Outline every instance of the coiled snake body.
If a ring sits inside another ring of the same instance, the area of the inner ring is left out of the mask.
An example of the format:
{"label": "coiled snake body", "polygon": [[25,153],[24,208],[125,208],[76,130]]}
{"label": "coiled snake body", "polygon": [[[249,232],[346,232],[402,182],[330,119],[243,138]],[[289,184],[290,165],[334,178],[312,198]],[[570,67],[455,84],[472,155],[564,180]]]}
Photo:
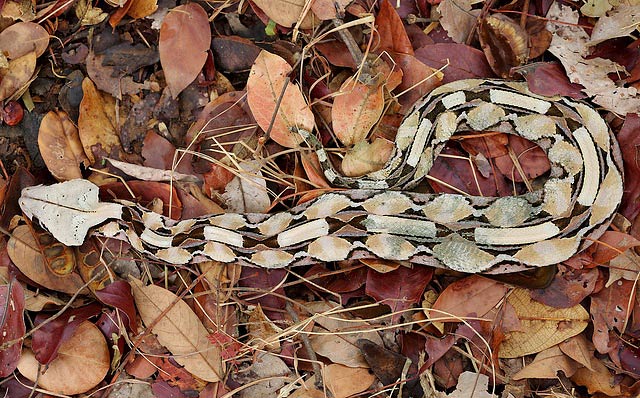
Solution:
{"label": "coiled snake body", "polygon": [[[325,194],[310,202],[287,211],[270,214],[223,214],[176,222],[131,203],[125,207],[129,221],[105,224],[98,231],[101,235],[125,237],[136,250],[148,256],[175,264],[213,260],[224,262],[239,262],[256,266],[274,268],[314,261],[334,261],[363,258],[378,258],[437,266],[470,273],[512,271],[516,269],[550,265],[566,260],[602,234],[619,205],[623,190],[620,152],[614,136],[601,116],[588,105],[564,97],[550,98],[532,95],[522,83],[480,79],[459,81],[441,86],[417,103],[399,127],[392,156],[382,170],[357,178],[344,177],[334,169],[324,149],[310,132],[298,131],[309,147],[316,151],[328,180],[334,185],[350,189]],[[519,135],[536,143],[548,156],[551,166],[550,176],[541,189],[524,195],[499,198],[478,197],[453,194],[421,194],[406,191],[423,179],[446,142],[455,132],[493,130]],[[78,243],[82,243],[85,234],[80,233]]]}

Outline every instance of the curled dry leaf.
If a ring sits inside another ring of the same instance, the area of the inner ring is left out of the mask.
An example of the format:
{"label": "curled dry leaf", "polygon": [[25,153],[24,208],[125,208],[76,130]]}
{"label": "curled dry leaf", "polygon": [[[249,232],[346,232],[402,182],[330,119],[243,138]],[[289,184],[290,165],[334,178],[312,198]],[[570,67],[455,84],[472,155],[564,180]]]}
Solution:
{"label": "curled dry leaf", "polygon": [[31,349],[25,349],[18,365],[18,369],[23,376],[32,381],[37,381],[40,387],[58,394],[74,395],[84,393],[99,384],[107,374],[110,364],[109,350],[105,339],[100,330],[92,322],[84,321],[77,329],[72,337],[61,346],[58,352],[58,357],[46,367],[42,368],[38,375],[38,363]]}
{"label": "curled dry leaf", "polygon": [[271,20],[284,27],[293,27],[302,18],[300,25],[300,29],[311,29],[320,22],[315,19],[313,14],[307,6],[307,0],[253,0],[252,2],[262,10]]}
{"label": "curled dry leaf", "polygon": [[0,48],[4,54],[9,59],[14,59],[35,51],[35,56],[37,57],[43,54],[47,48],[49,43],[49,33],[41,26],[32,22],[18,22],[8,27],[0,33]]}
{"label": "curled dry leaf", "polygon": [[68,116],[65,111],[51,111],[46,114],[41,123],[38,134],[38,145],[40,152],[47,167],[51,174],[59,181],[64,181],[78,178],[82,178],[80,164],[88,165],[88,159],[85,154],[84,150],[80,141],[78,130]]}
{"label": "curled dry leaf", "polygon": [[152,332],[157,336],[159,341],[174,355],[174,359],[192,374],[206,381],[215,382],[221,380],[224,374],[224,367],[219,346],[213,345],[208,339],[208,332],[188,304],[166,289],[153,285],[144,286],[141,281],[132,278],[131,284],[136,304],[143,322],[147,325],[153,325]]}
{"label": "curled dry leaf", "polygon": [[559,309],[547,306],[532,300],[528,290],[518,288],[513,290],[506,301],[514,307],[521,324],[520,330],[506,333],[505,338],[500,347],[498,354],[500,358],[514,358],[539,352],[580,333],[587,327],[589,320],[589,313],[580,305]]}
{"label": "curled dry leaf", "polygon": [[37,241],[28,226],[22,225],[14,230],[7,246],[9,256],[17,268],[28,278],[39,285],[52,290],[69,294],[74,294],[81,290],[86,291],[83,287],[84,283],[81,277],[77,273],[59,274],[50,269]]}
{"label": "curled dry leaf", "polygon": [[36,53],[32,51],[20,57],[9,61],[9,65],[7,69],[0,69],[0,102],[19,93],[24,89],[31,79],[34,73],[36,65]]}
{"label": "curled dry leaf", "polygon": [[332,122],[334,131],[339,140],[346,146],[351,146],[365,139],[368,133],[381,117],[384,107],[384,95],[383,86],[374,82],[372,86],[350,78],[345,81],[340,89],[338,96],[334,99],[334,103],[332,109]]}
{"label": "curled dry leaf", "polygon": [[211,33],[207,15],[204,9],[196,2],[174,7],[164,19],[160,30],[159,45],[160,59],[168,86],[173,97],[176,98],[188,85],[194,81],[205,63],[211,40]]}
{"label": "curled dry leaf", "polygon": [[[287,82],[287,77],[292,71],[291,66],[282,58],[263,50],[256,59],[251,71],[247,83],[247,97],[248,103],[257,123],[264,131],[268,131],[273,118],[273,125],[269,136],[280,145],[290,148],[294,148],[298,146],[301,140],[298,134],[291,131],[298,128],[311,132],[315,125],[314,116],[307,104],[302,93],[297,85]],[[277,116],[273,117],[285,83],[287,87],[277,110]]]}
{"label": "curled dry leaf", "polygon": [[97,90],[94,84],[89,78],[85,78],[82,83],[83,97],[80,104],[78,124],[79,134],[85,153],[88,157],[91,163],[95,162],[94,147],[101,147],[103,151],[109,154],[114,150],[120,149],[120,141],[118,133],[118,127],[122,125],[116,118],[116,106],[114,98]]}
{"label": "curled dry leaf", "polygon": [[529,52],[528,45],[528,34],[514,21],[502,13],[488,16],[482,20],[479,26],[479,37],[481,46],[493,71],[498,75],[504,78],[510,77],[510,72],[511,68],[522,65],[527,61]]}

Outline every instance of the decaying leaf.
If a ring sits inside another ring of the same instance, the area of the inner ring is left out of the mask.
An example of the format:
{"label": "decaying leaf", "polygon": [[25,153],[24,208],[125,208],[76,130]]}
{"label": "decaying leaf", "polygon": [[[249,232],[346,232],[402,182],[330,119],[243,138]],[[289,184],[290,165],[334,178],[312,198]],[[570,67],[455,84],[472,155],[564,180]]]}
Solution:
{"label": "decaying leaf", "polygon": [[262,176],[260,169],[260,164],[257,162],[249,162],[242,165],[241,169],[233,179],[226,185],[225,190],[222,196],[228,206],[228,211],[242,213],[260,213],[264,212],[270,207],[271,203],[267,190],[266,181]]}
{"label": "decaying leaf", "polygon": [[[255,61],[250,73],[247,83],[247,100],[257,123],[264,131],[268,131],[273,119],[273,125],[270,131],[270,137],[279,144],[289,148],[297,147],[301,141],[300,136],[291,130],[302,129],[311,132],[315,125],[314,116],[311,110],[307,105],[302,93],[296,84],[288,83],[287,77],[292,71],[291,66],[282,58],[263,50]],[[273,116],[278,102],[279,106],[275,120]],[[284,85],[287,84],[284,94],[279,102]]]}
{"label": "decaying leaf", "polygon": [[27,84],[31,80],[35,70],[36,64],[36,53],[33,51],[10,61],[7,69],[0,69],[0,101],[10,98],[21,92],[25,89]]}
{"label": "decaying leaf", "polygon": [[144,286],[141,281],[132,278],[131,283],[136,305],[142,319],[146,325],[153,325],[153,332],[161,343],[174,355],[174,359],[191,373],[204,380],[214,382],[221,380],[224,374],[224,366],[221,355],[220,347],[212,344],[207,338],[209,334],[194,312],[185,302],[169,291],[158,286],[152,285]]}
{"label": "decaying leaf", "polygon": [[[629,36],[638,29],[638,25],[640,22],[640,5],[635,5],[620,4],[616,8],[609,12],[607,16],[600,17],[593,28],[589,45],[593,45],[613,38]],[[605,0],[601,3],[607,3]]]}
{"label": "decaying leaf", "polygon": [[353,368],[338,364],[330,364],[324,368],[324,374],[323,379],[327,387],[332,393],[334,398],[346,398],[362,392],[369,388],[375,380],[375,376],[369,373],[368,369],[364,368]]}
{"label": "decaying leaf", "polygon": [[38,24],[31,22],[18,22],[8,27],[0,32],[0,47],[5,56],[9,59],[14,59],[35,51],[36,58],[44,53],[49,44],[49,34],[43,27]]}
{"label": "decaying leaf", "polygon": [[0,350],[0,377],[4,378],[9,376],[15,369],[19,360],[22,347],[22,338],[26,330],[26,326],[24,321],[25,299],[24,290],[20,282],[13,278],[8,283],[0,285],[0,345],[8,344],[7,348]]}
{"label": "decaying leaf", "polygon": [[448,36],[452,38],[455,43],[465,43],[476,23],[476,20],[479,10],[471,11],[473,0],[442,0],[438,7],[438,11],[441,15],[439,22],[446,31]]}
{"label": "decaying leaf", "polygon": [[79,246],[84,242],[88,229],[111,218],[120,219],[122,211],[122,205],[98,201],[98,187],[87,180],[78,179],[47,186],[38,186],[25,188],[19,201],[20,206],[27,217],[31,218],[36,217],[42,226],[50,232],[59,241],[69,246]]}
{"label": "decaying leaf", "polygon": [[371,172],[379,170],[384,166],[391,155],[394,147],[393,143],[387,140],[381,138],[377,138],[370,144],[366,141],[361,141],[353,147],[349,149],[342,161],[342,171],[345,176],[361,176]]}
{"label": "decaying leaf", "polygon": [[[318,24],[318,21],[314,19],[314,15],[308,7],[306,7],[307,3],[305,0],[255,0],[254,3],[272,20],[281,26],[289,28],[300,22],[300,29],[309,29]],[[306,14],[302,14],[304,10]]]}
{"label": "decaying leaf", "polygon": [[509,78],[511,68],[522,65],[527,61],[529,52],[528,43],[528,35],[515,21],[503,14],[496,13],[488,16],[482,20],[479,26],[479,37],[482,48],[493,71],[498,75],[504,78]]}
{"label": "decaying leaf", "polygon": [[72,338],[65,342],[58,351],[58,357],[46,367],[42,367],[38,375],[39,365],[31,349],[25,349],[17,368],[23,376],[32,381],[37,381],[41,387],[58,394],[72,395],[84,393],[99,384],[109,371],[110,359],[107,343],[101,331],[91,322],[85,321],[77,329]]}

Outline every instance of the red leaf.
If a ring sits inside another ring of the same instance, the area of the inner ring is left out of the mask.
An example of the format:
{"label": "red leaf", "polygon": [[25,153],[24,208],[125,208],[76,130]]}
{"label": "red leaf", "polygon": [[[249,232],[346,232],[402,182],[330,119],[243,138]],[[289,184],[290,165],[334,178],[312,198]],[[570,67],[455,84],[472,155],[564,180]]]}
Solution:
{"label": "red leaf", "polygon": [[[96,303],[93,303],[80,308],[65,311],[62,315],[38,329],[33,335],[32,344],[32,349],[38,362],[44,365],[52,362],[57,356],[58,350],[62,344],[71,338],[80,324],[86,320],[98,314],[101,310],[101,306]],[[38,325],[44,322],[48,319],[46,314],[39,314],[36,318],[35,324]]]}
{"label": "red leaf", "polygon": [[398,321],[400,317],[407,317],[407,314],[401,312],[421,300],[423,292],[433,276],[433,268],[421,266],[411,268],[402,266],[388,273],[379,273],[371,269],[368,271],[366,286],[366,294],[388,305],[394,313],[392,320],[393,322]]}
{"label": "red leaf", "polygon": [[444,70],[444,76],[443,83],[447,83],[463,79],[493,77],[494,74],[486,60],[485,56],[483,52],[474,48],[464,44],[448,43],[440,43],[421,47],[415,51],[415,57],[427,65],[437,69],[443,67],[449,60],[449,65]]}
{"label": "red leaf", "polygon": [[24,292],[21,284],[13,277],[7,285],[0,286],[0,326],[0,346],[14,340],[18,340],[4,350],[0,350],[0,377],[8,377],[15,369],[21,354],[22,344],[22,339],[26,330],[23,315],[25,303]]}
{"label": "red leaf", "polygon": [[378,51],[384,51],[395,52],[413,55],[413,47],[410,42],[401,19],[394,8],[388,0],[383,0],[380,5],[380,9],[376,19],[378,41]]}
{"label": "red leaf", "polygon": [[621,206],[619,212],[625,216],[628,220],[634,220],[640,211],[640,154],[639,150],[640,146],[640,116],[636,114],[628,114],[624,123],[617,137],[622,153],[624,164],[625,187]]}
{"label": "red leaf", "polygon": [[125,322],[125,326],[130,331],[137,332],[137,321],[134,301],[130,285],[126,281],[120,280],[107,285],[104,289],[102,289],[95,292],[98,299],[105,304],[115,308],[120,312]]}
{"label": "red leaf", "polygon": [[590,311],[593,321],[593,335],[592,339],[596,349],[600,354],[608,353],[612,348],[609,339],[609,332],[615,329],[619,332],[622,332],[631,308],[634,306],[628,302],[635,299],[635,281],[618,280],[591,297],[591,304]]}

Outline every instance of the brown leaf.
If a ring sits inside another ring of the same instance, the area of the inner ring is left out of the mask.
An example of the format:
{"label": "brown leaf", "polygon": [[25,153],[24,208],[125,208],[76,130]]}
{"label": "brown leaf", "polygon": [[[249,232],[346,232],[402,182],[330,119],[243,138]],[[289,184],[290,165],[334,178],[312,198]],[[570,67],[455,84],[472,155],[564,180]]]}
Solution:
{"label": "brown leaf", "polygon": [[129,8],[127,12],[127,15],[134,19],[141,19],[146,17],[154,13],[158,9],[157,0],[132,0]]}
{"label": "brown leaf", "polygon": [[11,238],[8,243],[7,248],[10,258],[19,270],[28,278],[39,285],[52,290],[69,294],[73,294],[79,291],[88,292],[83,287],[84,283],[79,275],[75,273],[57,274],[50,269],[41,250],[42,249],[27,225],[22,225],[14,230]]}
{"label": "brown leaf", "polygon": [[332,121],[334,132],[340,141],[346,146],[351,146],[365,139],[370,130],[378,121],[384,109],[384,93],[382,85],[375,84],[371,86],[351,78],[346,80],[340,89],[340,92],[334,100],[334,104],[332,110]]}
{"label": "brown leaf", "polygon": [[343,158],[341,166],[344,175],[354,177],[360,176],[382,169],[391,155],[394,148],[394,144],[388,140],[377,138],[370,144],[364,140],[357,143],[354,147],[350,148]]}
{"label": "brown leaf", "polygon": [[350,0],[316,0],[311,4],[311,9],[315,15],[321,20],[327,20],[335,18],[341,18],[344,16],[345,8],[348,5],[353,1]]}
{"label": "brown leaf", "polygon": [[513,376],[513,380],[519,380],[533,378],[552,379],[557,377],[557,372],[562,371],[567,377],[571,377],[576,371],[578,367],[576,363],[562,352],[558,346],[553,346],[537,354],[534,360],[524,368]]}
{"label": "brown leaf", "polygon": [[45,116],[41,122],[38,134],[38,144],[40,152],[49,171],[57,180],[64,181],[82,177],[80,166],[88,166],[89,160],[85,154],[79,135],[78,130],[68,116],[64,111],[50,111]]}
{"label": "brown leaf", "polygon": [[11,97],[25,89],[32,77],[34,73],[36,65],[36,53],[32,51],[20,57],[9,61],[9,67],[5,69],[0,68],[0,102]]}
{"label": "brown leaf", "polygon": [[78,328],[71,339],[64,343],[58,351],[58,358],[46,367],[39,369],[39,365],[31,349],[25,349],[18,365],[18,369],[22,375],[34,382],[37,380],[39,385],[43,388],[58,394],[72,395],[86,392],[100,383],[108,372],[110,364],[109,351],[104,337],[98,328],[90,322],[85,321]]}
{"label": "brown leaf", "polygon": [[209,334],[193,311],[185,302],[169,291],[158,286],[152,285],[145,286],[136,279],[132,279],[131,284],[137,308],[144,323],[148,326],[153,325],[153,333],[157,335],[159,341],[174,355],[174,359],[194,375],[204,380],[214,382],[221,380],[224,374],[224,365],[221,360],[220,348],[210,343],[207,338]]}
{"label": "brown leaf", "polygon": [[444,75],[443,84],[462,79],[493,77],[494,73],[486,60],[484,53],[479,50],[464,44],[446,43],[437,43],[439,44],[428,45],[420,48],[415,51],[416,58],[432,68],[438,69],[448,64],[444,71]]}
{"label": "brown leaf", "polygon": [[633,304],[631,301],[635,295],[635,281],[619,280],[612,285],[603,289],[596,294],[591,296],[591,305],[590,310],[593,320],[593,335],[592,340],[597,351],[604,354],[610,352],[613,348],[610,343],[609,332],[615,330],[622,332],[630,314]]}
{"label": "brown leaf", "polygon": [[529,52],[528,43],[528,35],[517,23],[504,14],[495,13],[497,14],[489,15],[482,20],[479,26],[479,37],[482,48],[493,71],[498,75],[506,79],[511,76],[511,68],[519,66],[523,64],[527,61]]}
{"label": "brown leaf", "polygon": [[257,6],[273,21],[280,25],[288,28],[292,27],[300,21],[300,29],[310,29],[319,24],[318,22],[314,17],[313,13],[308,10],[303,16],[302,12],[305,10],[307,4],[305,0],[253,0],[252,2]]}
{"label": "brown leaf", "polygon": [[330,364],[324,368],[324,374],[323,378],[327,387],[332,393],[335,398],[346,398],[362,392],[369,388],[375,380],[375,376],[369,373],[368,369],[362,368],[353,368],[338,364]]}
{"label": "brown leaf", "polygon": [[381,52],[386,51],[413,55],[413,48],[406,32],[402,21],[393,6],[389,0],[383,0],[380,4],[380,9],[376,18],[376,24],[377,28],[376,33],[378,37],[376,38],[377,50]]}
{"label": "brown leaf", "polygon": [[622,152],[624,166],[625,186],[622,202],[619,212],[630,220],[634,220],[640,212],[640,164],[638,160],[640,157],[640,116],[636,114],[628,114],[620,131],[617,136]]}
{"label": "brown leaf", "polygon": [[616,376],[612,375],[608,368],[603,363],[601,360],[596,360],[592,362],[594,370],[590,370],[585,367],[578,369],[570,379],[578,385],[587,387],[589,393],[593,394],[597,392],[601,392],[609,396],[615,397],[621,395],[621,389],[619,384],[616,380]]}
{"label": "brown leaf", "polygon": [[589,316],[586,310],[580,305],[565,309],[556,309],[536,302],[532,300],[528,290],[516,287],[506,299],[514,308],[521,323],[520,331],[507,332],[498,352],[499,358],[515,358],[525,355],[539,352],[581,332],[587,327]]}
{"label": "brown leaf", "polygon": [[[282,58],[263,50],[256,60],[251,70],[247,85],[247,100],[257,123],[264,131],[268,130],[283,88],[287,81],[287,77],[292,71],[291,66]],[[288,83],[278,109],[269,137],[280,145],[290,148],[297,147],[301,141],[300,135],[290,130],[298,128],[311,132],[315,125],[314,116],[307,104],[298,86],[292,83]]]}
{"label": "brown leaf", "polygon": [[197,76],[205,63],[211,40],[211,33],[207,15],[204,9],[196,2],[174,7],[164,19],[160,30],[159,45],[160,59],[168,86],[175,99]]}
{"label": "brown leaf", "polygon": [[49,42],[49,33],[41,26],[33,22],[18,22],[4,29],[0,34],[0,47],[5,56],[10,60],[18,58],[31,52],[35,52],[35,56],[38,57],[44,53],[48,46]]}
{"label": "brown leaf", "polygon": [[9,376],[15,369],[18,363],[22,346],[22,338],[26,330],[24,319],[25,301],[24,290],[19,282],[15,278],[11,278],[8,284],[0,285],[0,345],[10,343],[7,348],[0,350],[0,377],[4,378]]}
{"label": "brown leaf", "polygon": [[472,29],[475,28],[477,16],[480,10],[471,11],[472,5],[472,0],[442,0],[437,9],[441,16],[439,21],[446,31],[448,36],[452,38],[455,43],[465,43],[469,35],[473,33]]}
{"label": "brown leaf", "polygon": [[99,92],[91,80],[85,77],[82,84],[82,87],[84,95],[80,104],[78,124],[79,135],[86,155],[93,164],[96,160],[94,149],[101,148],[103,153],[110,154],[114,151],[119,152],[121,147],[117,128],[122,125],[116,118],[115,108],[116,110],[115,99],[109,95]]}
{"label": "brown leaf", "polygon": [[425,64],[414,56],[405,54],[395,53],[392,57],[402,71],[402,82],[395,90],[404,94],[399,97],[399,102],[408,110],[412,107],[414,103],[440,85],[444,76],[443,72],[441,72]]}
{"label": "brown leaf", "polygon": [[441,322],[460,322],[460,318],[468,317],[472,314],[477,317],[482,317],[499,303],[505,296],[508,290],[507,286],[502,283],[477,275],[473,275],[452,283],[441,293],[428,314],[430,319],[436,319]]}

